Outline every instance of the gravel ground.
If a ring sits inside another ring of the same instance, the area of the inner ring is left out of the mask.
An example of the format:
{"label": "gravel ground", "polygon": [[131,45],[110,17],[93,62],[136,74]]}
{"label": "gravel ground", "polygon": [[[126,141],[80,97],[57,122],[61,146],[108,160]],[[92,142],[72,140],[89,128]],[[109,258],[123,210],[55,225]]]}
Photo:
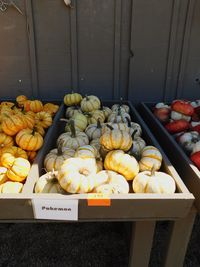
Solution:
{"label": "gravel ground", "polygon": [[[27,266],[76,267],[128,267],[130,228],[130,224],[126,223],[81,223],[67,224],[60,223],[52,224],[0,224],[0,231],[1,242],[0,251],[0,266],[18,266],[22,267]],[[186,257],[184,267],[196,267],[200,266],[200,220],[198,216],[196,221]],[[167,236],[168,232],[168,222],[161,222],[157,224],[150,266],[155,267],[161,266],[163,242]]]}

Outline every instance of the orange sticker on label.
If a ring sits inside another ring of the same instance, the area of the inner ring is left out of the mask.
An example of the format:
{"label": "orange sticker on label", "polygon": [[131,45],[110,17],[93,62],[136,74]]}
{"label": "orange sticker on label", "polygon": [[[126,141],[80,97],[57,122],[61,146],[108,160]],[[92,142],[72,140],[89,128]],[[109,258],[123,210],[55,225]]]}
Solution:
{"label": "orange sticker on label", "polygon": [[88,206],[111,206],[111,198],[110,200],[109,195],[97,193],[90,193],[92,194],[88,194],[88,200],[87,198]]}

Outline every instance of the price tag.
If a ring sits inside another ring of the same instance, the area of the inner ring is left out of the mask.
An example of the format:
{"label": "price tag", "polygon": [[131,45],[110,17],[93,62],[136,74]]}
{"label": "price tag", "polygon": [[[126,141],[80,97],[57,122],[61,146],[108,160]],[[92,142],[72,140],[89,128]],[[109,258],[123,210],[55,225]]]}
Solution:
{"label": "price tag", "polygon": [[88,194],[88,200],[87,198],[88,206],[111,206],[111,200],[109,196],[110,195],[99,193],[90,193],[92,194]]}
{"label": "price tag", "polygon": [[62,200],[42,199],[32,199],[32,202],[34,214],[35,219],[54,220],[75,221],[79,220],[78,219],[78,200]]}

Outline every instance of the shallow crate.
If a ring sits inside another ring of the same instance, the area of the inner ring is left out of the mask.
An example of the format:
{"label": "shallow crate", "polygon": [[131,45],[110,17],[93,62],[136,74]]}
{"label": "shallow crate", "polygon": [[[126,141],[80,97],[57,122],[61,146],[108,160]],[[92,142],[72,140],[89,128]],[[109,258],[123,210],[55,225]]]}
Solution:
{"label": "shallow crate", "polygon": [[[147,144],[156,146],[162,154],[163,160],[161,170],[173,176],[176,183],[177,190],[175,194],[137,194],[133,193],[110,196],[111,206],[88,206],[88,194],[70,194],[66,195],[58,194],[34,194],[34,189],[35,183],[43,172],[43,163],[45,155],[56,146],[56,140],[60,133],[64,131],[65,124],[59,120],[65,113],[65,105],[62,106],[54,121],[53,127],[49,131],[45,143],[32,167],[23,190],[22,194],[14,195],[8,194],[0,195],[0,220],[13,221],[18,221],[50,222],[47,220],[36,220],[34,216],[32,200],[37,199],[50,199],[53,204],[53,200],[70,200],[74,199],[78,200],[78,222],[91,221],[129,221],[133,222],[132,242],[130,256],[130,266],[148,266],[156,221],[165,220],[172,221],[171,226],[171,233],[168,242],[168,250],[166,250],[165,266],[170,266],[174,259],[175,248],[183,247],[183,249],[176,258],[176,266],[182,265],[190,234],[193,224],[196,211],[192,208],[194,197],[188,190],[167,157],[142,119],[130,102],[124,102],[130,106],[130,113],[133,121],[141,125],[143,132],[143,137]],[[114,102],[104,102],[105,105],[111,106]]]}
{"label": "shallow crate", "polygon": [[195,198],[195,205],[200,213],[200,172],[187,155],[181,147],[176,141],[173,137],[165,128],[157,118],[153,115],[152,109],[157,103],[140,103],[139,110],[142,116],[146,123],[153,132],[153,133],[157,139],[172,163],[176,168],[177,171],[183,180],[190,192],[194,194]]}

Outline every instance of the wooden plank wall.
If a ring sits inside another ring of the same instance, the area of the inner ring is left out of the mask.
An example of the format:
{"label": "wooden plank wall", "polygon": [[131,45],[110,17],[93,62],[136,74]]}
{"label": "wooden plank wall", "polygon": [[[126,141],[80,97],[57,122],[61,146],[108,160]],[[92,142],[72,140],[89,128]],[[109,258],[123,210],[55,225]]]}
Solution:
{"label": "wooden plank wall", "polygon": [[176,97],[198,97],[200,86],[200,29],[199,25],[200,11],[200,2],[193,0],[113,0],[72,0],[72,8],[66,7],[63,0],[15,0],[16,4],[20,7],[25,15],[20,15],[12,6],[4,13],[0,12],[0,97],[7,98],[15,96],[22,93],[28,96],[40,97],[44,99],[61,99],[65,93],[72,90],[87,94],[95,93],[103,99],[117,99],[121,97],[132,100],[133,102],[146,101],[170,100]]}

